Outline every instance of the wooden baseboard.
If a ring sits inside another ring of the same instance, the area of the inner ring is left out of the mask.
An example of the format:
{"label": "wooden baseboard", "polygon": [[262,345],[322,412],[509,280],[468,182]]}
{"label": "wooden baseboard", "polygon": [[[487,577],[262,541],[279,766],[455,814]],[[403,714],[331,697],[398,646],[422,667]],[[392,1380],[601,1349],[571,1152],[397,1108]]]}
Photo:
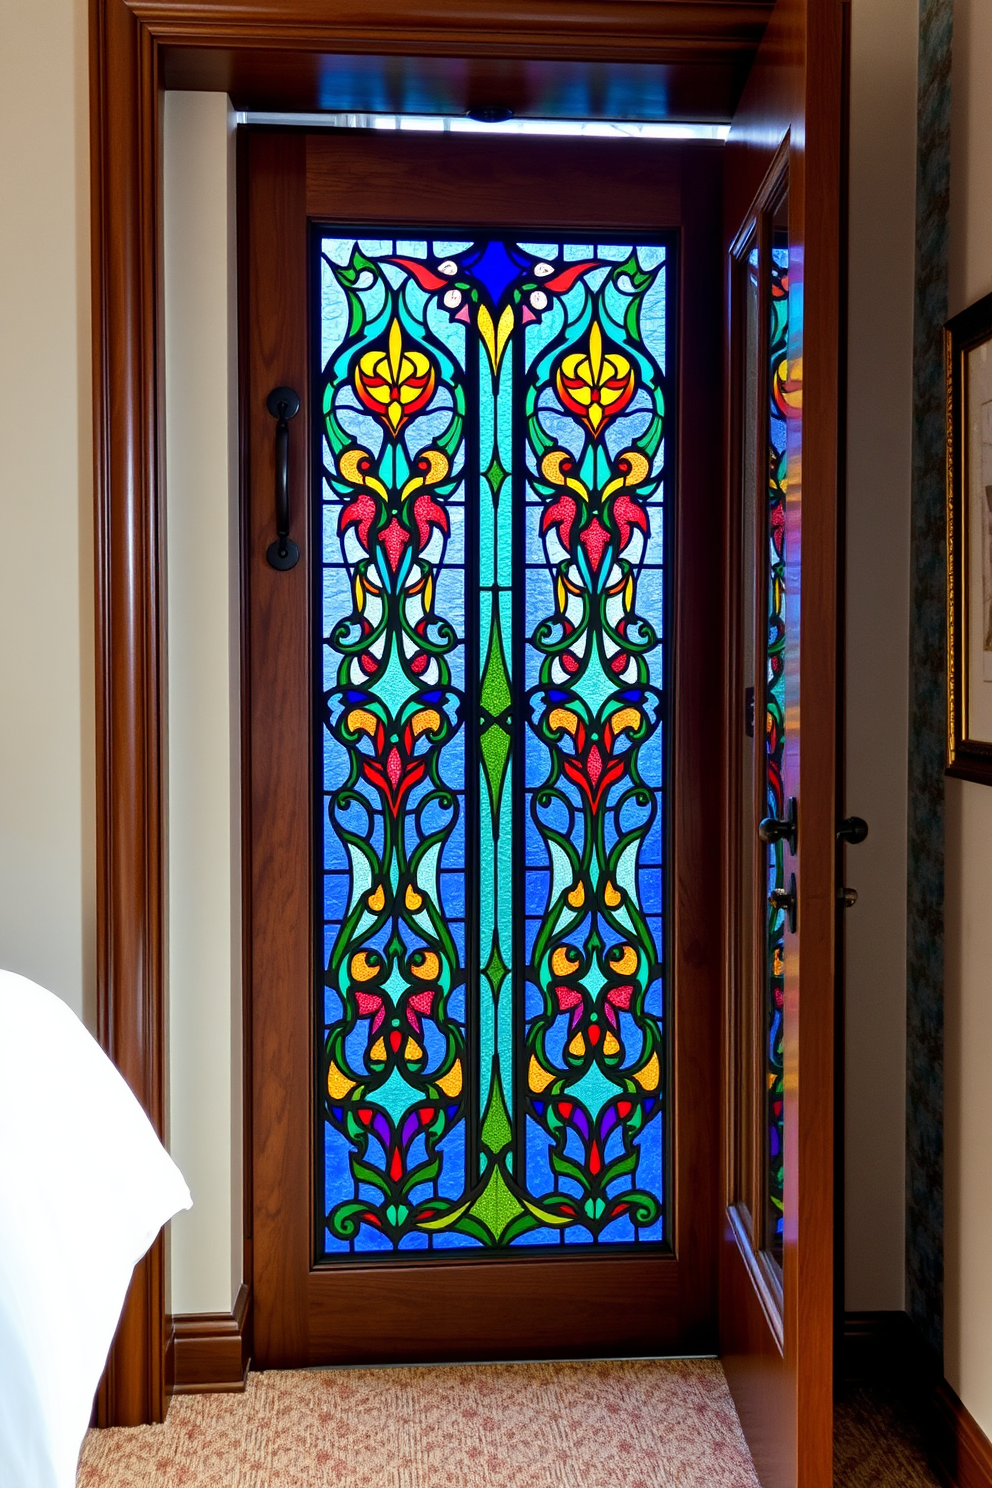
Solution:
{"label": "wooden baseboard", "polygon": [[248,1286],[242,1282],[232,1313],[202,1313],[174,1315],[172,1321],[174,1336],[174,1373],[173,1394],[244,1391],[250,1361],[247,1323],[250,1297]]}
{"label": "wooden baseboard", "polygon": [[941,1364],[906,1313],[848,1313],[845,1318],[842,1355],[845,1378],[856,1381],[884,1376],[891,1386],[894,1381],[912,1407],[920,1412],[934,1466],[948,1488],[992,1488],[992,1444],[944,1377]]}
{"label": "wooden baseboard", "polygon": [[895,1374],[901,1383],[908,1378],[916,1385],[925,1380],[927,1393],[931,1393],[943,1377],[940,1365],[906,1313],[902,1311],[865,1311],[845,1313],[844,1328],[839,1351],[840,1375],[848,1382]]}
{"label": "wooden baseboard", "polygon": [[950,1488],[992,1488],[992,1444],[946,1380],[942,1380],[934,1396],[935,1437],[934,1448],[941,1475]]}

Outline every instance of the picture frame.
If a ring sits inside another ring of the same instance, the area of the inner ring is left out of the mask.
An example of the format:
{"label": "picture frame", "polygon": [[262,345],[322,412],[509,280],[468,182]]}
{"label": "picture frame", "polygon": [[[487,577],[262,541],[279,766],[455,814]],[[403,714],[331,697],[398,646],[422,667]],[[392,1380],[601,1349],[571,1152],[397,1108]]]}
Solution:
{"label": "picture frame", "polygon": [[944,330],[947,405],[947,774],[992,786],[992,297],[990,293],[948,321]]}

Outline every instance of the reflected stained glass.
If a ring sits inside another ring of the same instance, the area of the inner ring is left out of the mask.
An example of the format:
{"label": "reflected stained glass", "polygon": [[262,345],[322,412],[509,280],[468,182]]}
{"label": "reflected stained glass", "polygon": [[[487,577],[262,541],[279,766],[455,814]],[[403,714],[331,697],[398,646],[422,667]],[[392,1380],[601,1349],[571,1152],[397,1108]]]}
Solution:
{"label": "reflected stained glass", "polygon": [[321,1258],[455,1249],[658,1243],[664,1240],[666,1053],[662,986],[665,750],[664,629],[669,246],[347,238],[325,231],[315,239],[319,296],[318,605],[319,928],[318,1253]]}
{"label": "reflected stained glass", "polygon": [[[767,529],[768,636],[766,658],[765,706],[767,815],[781,819],[787,814],[783,777],[785,737],[785,536],[787,462],[787,421],[790,416],[788,362],[788,325],[789,251],[784,245],[772,247],[769,343],[769,457]],[[784,1168],[784,1065],[783,1056],[786,911],[768,903],[766,931],[766,1009],[765,1020],[767,1093],[769,1249],[780,1256],[783,1242]],[[785,842],[777,841],[767,847],[767,892],[786,887]]]}

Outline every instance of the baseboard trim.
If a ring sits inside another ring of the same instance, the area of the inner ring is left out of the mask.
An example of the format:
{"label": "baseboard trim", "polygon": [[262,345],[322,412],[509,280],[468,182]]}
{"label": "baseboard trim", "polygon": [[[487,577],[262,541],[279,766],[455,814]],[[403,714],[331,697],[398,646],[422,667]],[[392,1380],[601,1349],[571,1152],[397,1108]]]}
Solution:
{"label": "baseboard trim", "polygon": [[936,1428],[934,1446],[941,1475],[950,1488],[992,1488],[992,1444],[946,1380],[942,1380],[935,1393],[934,1410]]}
{"label": "baseboard trim", "polygon": [[895,1370],[901,1378],[911,1373],[915,1385],[925,1379],[928,1395],[943,1377],[938,1362],[907,1314],[902,1311],[863,1311],[845,1313],[839,1361],[842,1376],[850,1382]]}
{"label": "baseboard trim", "polygon": [[943,1376],[941,1364],[906,1313],[901,1312],[847,1313],[844,1324],[843,1363],[845,1376],[851,1380],[867,1379],[878,1371],[899,1382],[907,1398],[921,1413],[934,1467],[948,1488],[992,1488],[992,1443]]}
{"label": "baseboard trim", "polygon": [[249,1286],[242,1282],[232,1313],[199,1313],[174,1315],[172,1321],[174,1333],[174,1394],[221,1392],[240,1392],[244,1390],[250,1361],[247,1324],[250,1298]]}

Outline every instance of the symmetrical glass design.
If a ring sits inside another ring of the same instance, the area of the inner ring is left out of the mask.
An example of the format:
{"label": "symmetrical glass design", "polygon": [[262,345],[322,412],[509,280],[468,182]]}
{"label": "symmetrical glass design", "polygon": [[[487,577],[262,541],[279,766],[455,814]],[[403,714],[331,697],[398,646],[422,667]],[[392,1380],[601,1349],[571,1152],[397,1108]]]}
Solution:
{"label": "symmetrical glass design", "polygon": [[[773,246],[771,260],[769,359],[767,558],[767,604],[768,636],[766,656],[765,707],[767,814],[780,819],[788,814],[783,785],[783,763],[785,739],[785,530],[787,458],[787,420],[790,416],[788,364],[788,300],[789,248]],[[781,1252],[783,1233],[783,1168],[784,1082],[783,1057],[785,910],[768,903],[766,931],[766,1049],[768,1160],[769,1243],[773,1252]],[[767,891],[786,887],[786,844],[779,840],[767,847]]]}
{"label": "symmetrical glass design", "polygon": [[317,1018],[317,1259],[473,1248],[654,1243],[664,1241],[666,1044],[663,1020],[664,537],[671,249],[665,245],[344,237],[325,229],[315,240],[318,445],[317,703],[319,988]]}

